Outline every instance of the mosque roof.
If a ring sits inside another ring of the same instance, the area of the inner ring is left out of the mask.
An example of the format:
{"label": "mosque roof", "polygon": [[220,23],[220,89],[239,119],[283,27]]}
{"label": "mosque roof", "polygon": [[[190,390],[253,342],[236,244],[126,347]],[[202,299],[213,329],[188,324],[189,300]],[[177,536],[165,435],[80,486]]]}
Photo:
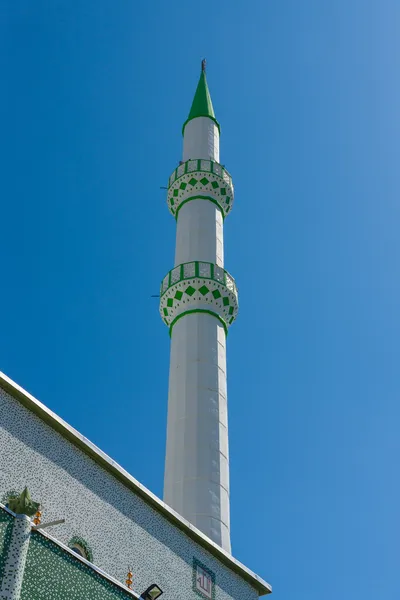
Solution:
{"label": "mosque roof", "polygon": [[56,431],[91,458],[99,465],[135,493],[193,540],[254,587],[261,596],[272,592],[271,586],[260,577],[246,567],[162,501],[138,481],[94,444],[47,407],[0,371],[0,387]]}

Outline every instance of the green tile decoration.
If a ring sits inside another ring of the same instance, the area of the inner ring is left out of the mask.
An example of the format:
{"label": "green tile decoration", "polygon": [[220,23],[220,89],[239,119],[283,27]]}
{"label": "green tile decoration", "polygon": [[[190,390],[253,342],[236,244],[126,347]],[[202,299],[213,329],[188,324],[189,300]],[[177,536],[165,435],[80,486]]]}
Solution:
{"label": "green tile decoration", "polygon": [[0,583],[3,577],[5,561],[11,537],[14,518],[5,511],[5,510],[0,507]]}
{"label": "green tile decoration", "polygon": [[204,296],[210,291],[208,287],[205,285],[204,285],[199,288],[199,292]]}
{"label": "green tile decoration", "polygon": [[25,570],[25,574],[21,594],[21,600],[110,600],[121,599],[132,600],[132,595],[103,577],[91,568],[52,541],[38,533],[34,532],[31,537]]}

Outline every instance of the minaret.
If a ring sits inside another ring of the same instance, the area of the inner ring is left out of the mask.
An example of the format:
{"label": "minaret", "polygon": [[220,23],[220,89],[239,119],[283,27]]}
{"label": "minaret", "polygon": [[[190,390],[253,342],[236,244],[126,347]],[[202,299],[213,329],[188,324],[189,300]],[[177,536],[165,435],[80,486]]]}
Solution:
{"label": "minaret", "polygon": [[233,204],[233,187],[231,177],[219,160],[220,126],[215,116],[206,79],[205,64],[203,60],[200,78],[188,118],[183,126],[183,159],[169,178],[167,206],[177,222],[176,236],[175,265],[162,281],[160,295],[160,314],[170,330],[171,342],[166,456],[164,487],[164,501],[171,507],[224,549],[230,552],[229,472],[227,405],[226,338],[229,327],[236,317],[238,310],[238,296],[234,279],[224,269],[223,223]]}

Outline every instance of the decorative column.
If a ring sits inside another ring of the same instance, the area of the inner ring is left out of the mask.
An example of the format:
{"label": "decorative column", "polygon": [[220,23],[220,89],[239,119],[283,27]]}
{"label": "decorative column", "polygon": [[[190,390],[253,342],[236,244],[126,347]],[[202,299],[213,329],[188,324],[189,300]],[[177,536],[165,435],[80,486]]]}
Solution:
{"label": "decorative column", "polygon": [[177,222],[175,266],[162,280],[160,295],[160,313],[170,331],[171,343],[166,460],[165,466],[164,501],[219,545],[230,552],[229,475],[226,369],[226,334],[238,311],[238,297],[235,281],[224,268],[223,227],[224,219],[230,211],[233,203],[233,188],[231,176],[219,162],[219,141],[220,127],[215,117],[205,75],[205,60],[189,117],[183,127],[183,159],[169,178],[167,206]]}
{"label": "decorative column", "polygon": [[3,579],[0,586],[0,600],[19,600],[22,586],[26,561],[31,533],[31,518],[39,508],[39,504],[32,501],[26,487],[20,495],[9,500],[9,506],[12,511],[16,513],[6,559]]}
{"label": "decorative column", "polygon": [[16,515],[13,527],[12,534],[4,570],[4,576],[1,583],[0,594],[0,600],[19,600],[21,591],[25,567],[31,532],[31,519],[25,514]]}

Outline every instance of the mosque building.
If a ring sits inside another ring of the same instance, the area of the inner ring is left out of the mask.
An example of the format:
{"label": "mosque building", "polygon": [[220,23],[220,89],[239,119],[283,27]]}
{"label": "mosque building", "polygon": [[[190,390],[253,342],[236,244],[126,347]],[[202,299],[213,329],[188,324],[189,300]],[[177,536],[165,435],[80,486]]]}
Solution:
{"label": "mosque building", "polygon": [[159,499],[86,438],[5,375],[0,373],[0,600],[103,600],[141,598],[145,600],[155,600],[162,595],[167,600],[254,600],[273,591],[270,585],[231,555],[226,350],[227,331],[238,314],[238,293],[234,279],[224,268],[223,223],[232,209],[234,192],[231,176],[219,160],[220,126],[214,114],[203,61],[200,77],[189,115],[183,126],[183,158],[168,179],[167,205],[176,222],[175,266],[162,279],[160,291],[160,314],[169,331],[171,339],[166,456],[163,500]]}

